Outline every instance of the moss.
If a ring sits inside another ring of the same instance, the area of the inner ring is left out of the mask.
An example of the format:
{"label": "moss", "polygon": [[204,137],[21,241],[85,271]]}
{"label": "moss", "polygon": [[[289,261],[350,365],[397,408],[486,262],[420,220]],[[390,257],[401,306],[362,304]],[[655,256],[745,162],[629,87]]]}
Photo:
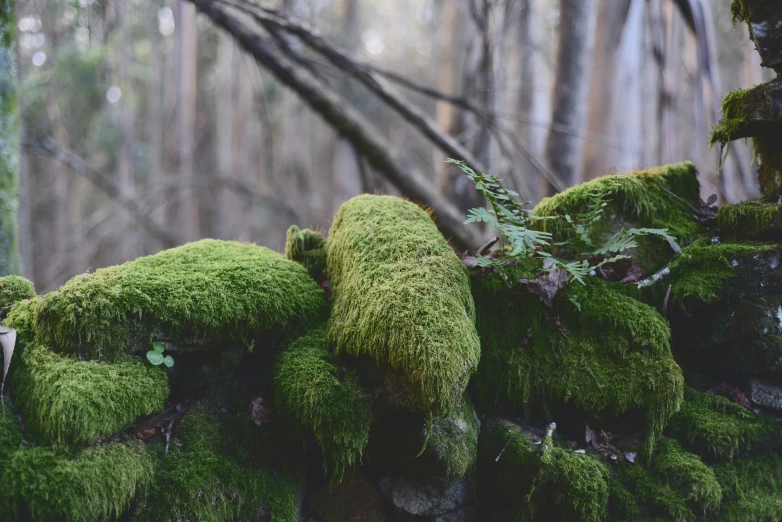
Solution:
{"label": "moss", "polygon": [[469,396],[466,392],[459,406],[446,417],[436,417],[432,422],[427,444],[434,454],[438,462],[438,468],[442,468],[448,478],[460,477],[465,475],[474,468],[477,457],[477,446],[480,424]]}
{"label": "moss", "polygon": [[717,217],[718,228],[731,239],[754,239],[768,237],[782,234],[782,205],[767,199],[756,199],[734,204],[727,204],[720,207]]}
{"label": "moss", "polygon": [[[618,415],[635,410],[643,411],[646,419],[645,453],[650,454],[654,443],[671,415],[678,410],[683,394],[683,376],[670,351],[670,332],[667,322],[652,308],[621,293],[620,285],[590,278],[587,285],[571,284],[558,297],[559,317],[524,288],[508,290],[495,274],[473,282],[473,287],[478,315],[477,323],[482,345],[482,357],[476,378],[477,389],[485,402],[510,405],[526,412],[537,406],[548,412],[553,403],[567,403],[592,416]],[[571,297],[581,305],[581,312],[570,302]]]}
{"label": "moss", "polygon": [[717,126],[713,129],[710,140],[712,146],[719,143],[724,145],[735,139],[745,127],[744,108],[744,104],[747,96],[753,89],[740,89],[728,93],[723,99],[721,103],[721,109],[723,117]]}
{"label": "moss", "polygon": [[557,446],[551,436],[544,436],[542,441],[535,441],[517,425],[503,420],[491,420],[481,433],[479,456],[479,485],[484,502],[506,516],[502,520],[558,520],[599,521],[606,520],[608,501],[608,485],[610,473],[607,467],[594,456],[575,453],[571,450]]}
{"label": "moss", "polygon": [[129,508],[134,497],[143,491],[152,480],[156,460],[155,452],[141,442],[105,444],[85,449],[73,457],[58,454],[48,448],[36,447],[24,447],[12,453],[4,463],[0,479],[0,519],[7,521],[22,520],[84,522],[91,522],[116,519]]}
{"label": "moss", "polygon": [[748,454],[762,450],[767,450],[774,443],[778,441],[782,425],[782,421],[760,416],[750,410],[719,396],[688,390],[680,411],[674,415],[667,429],[670,434],[698,454],[715,458],[731,459],[738,454]]}
{"label": "moss", "polygon": [[43,347],[35,346],[25,350],[22,355],[22,367],[14,375],[15,396],[29,428],[46,442],[58,445],[78,444],[117,432],[141,415],[151,414],[162,409],[169,392],[166,375],[162,367],[154,367],[139,358],[127,356],[112,363],[78,360],[71,356],[54,353]]}
{"label": "moss", "polygon": [[3,322],[3,325],[16,330],[17,336],[14,361],[18,358],[26,347],[32,345],[35,340],[35,314],[38,306],[42,299],[41,297],[34,297],[31,299],[25,300],[18,303],[12,308],[7,317]]}
{"label": "moss", "polygon": [[252,427],[246,422],[240,425],[232,425],[225,419],[226,415],[203,403],[199,403],[185,415],[175,431],[182,444],[182,450],[167,454],[155,477],[155,489],[139,505],[134,520],[155,522],[163,520],[176,521],[232,522],[238,520],[253,520],[258,513],[267,512],[272,522],[298,522],[296,495],[292,480],[261,465],[256,454],[245,447],[246,440],[252,436]]}
{"label": "moss", "polygon": [[663,514],[666,520],[685,522],[704,518],[709,519],[719,507],[722,500],[722,489],[713,471],[696,456],[684,450],[673,439],[666,439],[661,441],[651,467],[620,461],[617,469],[616,482],[612,487],[612,496],[611,503],[612,515],[611,520],[647,520]]}
{"label": "moss", "polygon": [[346,467],[354,465],[360,458],[368,441],[372,415],[368,394],[360,386],[356,374],[336,364],[327,346],[328,331],[325,325],[313,330],[293,342],[284,349],[276,365],[274,375],[276,399],[281,410],[292,417],[303,430],[314,437],[322,451],[326,469],[331,470],[336,481],[340,481]]}
{"label": "moss", "polygon": [[204,343],[234,340],[250,341],[253,336],[274,328],[283,328],[294,319],[307,318],[319,312],[323,305],[323,292],[301,266],[268,249],[250,244],[213,240],[202,240],[123,264],[75,277],[58,290],[44,296],[37,309],[36,326],[38,341],[55,350],[72,353],[77,351],[88,358],[114,360],[137,346],[146,351],[152,336],[160,333],[177,338],[195,338]]}
{"label": "moss", "polygon": [[442,236],[429,215],[414,203],[390,196],[361,195],[343,204],[336,215],[327,241],[327,259],[333,294],[332,313],[329,336],[339,354],[369,355],[382,367],[394,370],[385,372],[388,397],[397,403],[419,411],[445,415],[457,405],[480,356],[479,342],[474,325],[474,310],[466,269]]}
{"label": "moss", "polygon": [[0,308],[7,308],[25,299],[29,299],[36,296],[36,293],[32,282],[20,276],[10,275],[11,276],[0,277]]}
{"label": "moss", "polygon": [[3,0],[0,4],[0,276],[18,272],[20,267],[17,232],[18,196],[18,113],[17,74],[15,44],[15,0]]}
{"label": "moss", "polygon": [[6,404],[6,415],[0,415],[0,475],[2,474],[5,462],[9,455],[18,449],[23,439],[22,433],[19,426],[17,418]]}
{"label": "moss", "polygon": [[[617,222],[624,225],[651,228],[665,228],[682,243],[687,241],[699,230],[699,225],[688,212],[682,209],[678,201],[663,190],[668,190],[688,202],[695,204],[699,200],[700,187],[697,177],[697,170],[693,163],[685,162],[617,176],[605,176],[568,189],[552,197],[543,199],[533,210],[537,215],[547,217],[568,215],[574,218],[580,214],[587,212],[589,204],[594,201],[596,194],[604,195],[608,204],[600,220],[592,225],[594,240],[613,232]],[[633,257],[648,271],[655,271],[669,261],[673,253],[662,239],[652,236],[639,238],[639,248]],[[548,219],[537,222],[541,229],[551,232],[557,242],[576,236],[566,219]]]}
{"label": "moss", "polygon": [[716,519],[724,522],[775,522],[782,519],[782,460],[777,454],[773,453],[762,456],[745,459],[737,459],[732,462],[716,466],[714,472],[722,487],[724,501]]}
{"label": "moss", "polygon": [[297,262],[303,265],[314,279],[320,280],[326,277],[326,261],[325,240],[320,232],[307,229],[300,229],[296,225],[292,225],[287,232],[285,250],[285,256],[289,259]]}

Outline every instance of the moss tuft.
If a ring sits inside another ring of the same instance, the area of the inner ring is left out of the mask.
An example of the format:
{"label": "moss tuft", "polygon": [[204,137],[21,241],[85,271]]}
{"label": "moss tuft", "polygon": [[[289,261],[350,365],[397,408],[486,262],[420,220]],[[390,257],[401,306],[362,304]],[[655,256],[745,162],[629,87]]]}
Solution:
{"label": "moss tuft", "polygon": [[126,511],[137,494],[143,491],[152,481],[156,459],[154,451],[141,442],[105,444],[85,449],[73,457],[58,454],[48,448],[36,447],[24,447],[14,452],[4,460],[0,474],[0,519],[7,521],[35,520],[42,522],[64,521],[69,522],[91,522],[116,519]]}
{"label": "moss tuft", "polygon": [[[16,416],[10,411],[7,411],[5,416],[0,414],[0,476],[2,474],[5,463],[9,455],[19,448],[23,438]],[[5,406],[8,410],[8,405]]]}
{"label": "moss tuft", "polygon": [[746,125],[744,114],[744,104],[747,96],[753,89],[740,89],[728,93],[723,99],[721,103],[721,111],[724,117],[713,130],[710,139],[710,146],[719,143],[724,145],[735,139],[742,132]]}
{"label": "moss tuft", "polygon": [[54,353],[43,347],[33,345],[22,353],[22,366],[14,374],[15,395],[28,426],[38,436],[47,442],[56,445],[78,444],[117,432],[141,415],[151,414],[162,409],[169,392],[166,374],[160,367],[154,367],[138,358],[125,356],[112,364],[94,361],[79,361],[73,357]]}
{"label": "moss tuft", "polygon": [[289,259],[297,262],[304,266],[315,280],[319,280],[326,277],[326,261],[325,240],[320,232],[307,229],[300,229],[296,225],[292,225],[287,232],[285,250],[285,256]]}
{"label": "moss tuft", "polygon": [[323,307],[323,292],[301,266],[268,249],[251,244],[213,240],[202,240],[123,264],[75,277],[58,290],[43,297],[36,313],[37,340],[52,349],[71,353],[78,352],[89,358],[112,360],[139,346],[146,352],[153,335],[159,332],[173,337],[197,339],[201,342],[240,340],[248,342],[256,334],[275,328],[282,328],[295,319],[312,317]]}
{"label": "moss tuft", "polygon": [[760,416],[750,410],[719,396],[688,390],[680,411],[674,415],[668,427],[668,432],[696,453],[706,456],[731,459],[738,454],[748,454],[761,450],[766,450],[779,439],[782,426],[782,421]]}
{"label": "moss tuft", "polygon": [[720,207],[717,217],[717,221],[720,231],[732,239],[756,239],[782,235],[782,205],[767,199],[756,199],[734,204],[727,204]]}
{"label": "moss tuft", "polygon": [[[680,242],[688,242],[699,229],[699,225],[687,211],[681,209],[679,202],[664,190],[668,190],[688,202],[695,204],[699,200],[700,189],[695,164],[685,162],[617,176],[604,176],[568,189],[552,197],[543,199],[534,209],[535,214],[546,217],[569,215],[574,218],[586,212],[596,193],[604,196],[609,203],[599,222],[593,224],[593,240],[613,232],[617,222],[624,225],[651,228],[666,228]],[[634,258],[648,271],[655,271],[669,261],[673,253],[662,239],[652,236],[639,238],[639,248]],[[551,232],[558,242],[575,235],[572,229],[564,219],[547,219],[538,222],[541,229]]]}
{"label": "moss tuft", "polygon": [[15,304],[25,299],[30,299],[36,296],[36,292],[32,282],[22,277],[14,275],[8,275],[10,276],[0,277],[0,308],[6,308]]}
{"label": "moss tuft", "polygon": [[[552,403],[569,403],[591,416],[618,415],[635,410],[645,412],[647,430],[643,452],[650,454],[654,443],[672,414],[679,409],[683,393],[682,372],[670,353],[670,332],[667,322],[654,309],[623,294],[620,285],[592,278],[586,286],[571,284],[558,297],[559,314],[545,306],[524,288],[507,289],[495,274],[473,282],[482,348],[482,358],[476,378],[477,389],[484,402],[506,404],[528,412],[535,406],[549,412]],[[571,297],[580,303],[581,312],[570,302]]]}
{"label": "moss tuft", "polygon": [[275,395],[281,410],[292,416],[305,431],[313,435],[322,451],[326,470],[331,469],[335,481],[340,481],[346,468],[353,465],[359,460],[368,441],[372,415],[369,398],[362,389],[354,372],[344,369],[335,363],[327,345],[328,332],[325,325],[313,330],[296,340],[284,349],[275,367]]}
{"label": "moss tuft", "polygon": [[732,462],[716,466],[714,472],[722,487],[723,500],[718,519],[723,522],[774,522],[782,520],[782,460],[775,452],[767,455],[746,459],[738,459]]}
{"label": "moss tuft", "polygon": [[412,202],[389,196],[361,195],[343,204],[336,215],[327,241],[327,258],[333,293],[333,305],[329,336],[339,353],[371,356],[383,368],[390,367],[392,371],[386,371],[386,390],[391,400],[417,411],[446,414],[457,405],[480,356],[479,342],[474,325],[474,307],[465,268],[443,237],[428,214]]}
{"label": "moss tuft", "polygon": [[139,504],[134,520],[154,522],[162,520],[228,522],[239,520],[254,520],[259,513],[267,512],[272,522],[298,522],[296,495],[292,479],[267,469],[259,463],[255,453],[247,452],[242,443],[249,435],[250,426],[229,426],[223,415],[200,402],[186,414],[176,429],[183,448],[179,453],[175,450],[166,455],[155,477],[155,490]]}
{"label": "moss tuft", "polygon": [[427,442],[428,446],[433,452],[448,478],[460,477],[465,475],[474,467],[477,457],[477,444],[480,427],[480,423],[475,412],[469,395],[465,393],[459,406],[446,417],[436,417],[431,424],[431,430]]}

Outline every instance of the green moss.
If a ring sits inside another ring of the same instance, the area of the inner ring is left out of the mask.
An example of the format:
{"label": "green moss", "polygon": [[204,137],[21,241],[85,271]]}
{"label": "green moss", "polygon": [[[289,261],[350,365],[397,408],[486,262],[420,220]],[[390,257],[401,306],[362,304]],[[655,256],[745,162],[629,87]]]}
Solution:
{"label": "green moss", "polygon": [[[11,310],[7,317],[3,322],[3,325],[16,330],[17,336],[14,361],[19,357],[24,349],[34,343],[35,339],[35,314],[38,306],[42,299],[39,295],[31,299],[22,301],[16,304]],[[15,365],[16,364],[12,364],[12,369]]]}
{"label": "green moss", "polygon": [[10,409],[9,405],[6,405],[6,416],[0,415],[0,475],[2,474],[5,462],[9,455],[18,449],[23,439],[22,433],[19,426],[17,418]]}
{"label": "green moss", "polygon": [[607,467],[594,456],[575,453],[571,450],[557,446],[550,435],[536,442],[517,425],[503,420],[491,420],[481,433],[479,455],[479,484],[484,503],[491,506],[498,512],[506,515],[504,520],[561,520],[598,521],[606,520],[608,501],[608,485],[610,473]]}
{"label": "green moss", "polygon": [[320,232],[307,229],[300,229],[296,225],[292,225],[287,232],[285,250],[285,256],[289,259],[297,262],[301,264],[306,268],[313,278],[319,280],[326,277],[326,261],[325,240]]}
{"label": "green moss", "polygon": [[[591,278],[586,286],[571,284],[558,296],[559,322],[555,311],[546,307],[524,287],[508,290],[495,274],[472,282],[478,315],[477,323],[482,345],[482,357],[476,378],[478,391],[485,402],[510,405],[526,412],[537,406],[548,412],[552,403],[569,403],[590,416],[618,415],[640,409],[646,417],[645,453],[650,454],[654,443],[671,415],[678,410],[683,394],[683,376],[670,351],[670,331],[667,323],[654,309],[623,294],[619,285]],[[581,312],[571,303],[571,297],[581,304]]]}
{"label": "green moss", "polygon": [[715,474],[722,487],[723,501],[717,520],[725,522],[774,522],[782,520],[782,461],[776,453],[745,459],[738,459],[714,468]]}
{"label": "green moss", "polygon": [[782,422],[759,415],[722,397],[688,390],[680,411],[674,415],[667,429],[669,433],[696,453],[706,456],[731,459],[738,454],[747,454],[768,448],[779,439],[782,426]]}
{"label": "green moss", "polygon": [[361,195],[343,204],[334,219],[327,244],[327,259],[333,294],[332,313],[329,336],[339,353],[371,356],[386,372],[386,392],[391,400],[417,411],[445,414],[457,405],[480,356],[479,342],[474,325],[474,309],[466,270],[426,212],[413,203],[389,196]]}
{"label": "green moss", "polygon": [[134,348],[147,351],[152,336],[158,332],[177,338],[197,339],[201,342],[240,340],[248,342],[257,334],[275,328],[283,328],[294,319],[307,318],[320,312],[323,305],[323,292],[301,266],[268,249],[250,244],[213,240],[202,240],[123,264],[75,277],[58,290],[44,296],[37,309],[36,326],[38,341],[54,349],[72,353],[77,351],[89,358],[112,360]]}
{"label": "green moss", "polygon": [[58,454],[48,448],[28,447],[18,449],[5,460],[0,478],[0,519],[7,521],[21,520],[83,522],[91,522],[116,519],[129,508],[134,497],[149,485],[154,474],[155,452],[140,442],[105,444],[85,449],[73,457]]}
{"label": "green moss", "polygon": [[247,439],[252,437],[252,427],[246,423],[242,425],[231,424],[217,411],[201,402],[188,412],[176,428],[176,433],[182,443],[182,450],[168,453],[155,476],[155,489],[139,505],[134,520],[154,522],[165,520],[176,521],[231,522],[239,520],[250,520],[264,509],[268,512],[272,522],[298,522],[296,496],[293,481],[286,476],[267,469],[259,461],[255,452],[249,451],[245,444]]}
{"label": "green moss", "polygon": [[135,357],[124,357],[113,363],[78,360],[71,356],[54,353],[43,347],[35,346],[25,350],[21,356],[23,365],[13,375],[15,395],[29,428],[44,440],[55,445],[78,444],[117,432],[141,415],[151,414],[162,409],[169,392],[165,371]]}
{"label": "green moss", "polygon": [[[585,213],[596,194],[603,194],[607,199],[608,205],[597,223],[593,223],[593,241],[614,231],[617,223],[638,227],[655,228],[665,228],[682,243],[689,241],[699,229],[699,225],[688,212],[682,209],[678,201],[664,190],[668,190],[691,204],[698,202],[700,191],[696,167],[690,161],[617,176],[605,176],[568,189],[552,197],[543,199],[533,210],[537,215],[547,217],[568,215],[574,218],[580,214]],[[652,236],[639,238],[639,250],[633,256],[647,271],[654,271],[669,261],[673,253],[662,239]],[[563,219],[548,219],[537,222],[540,228],[552,233],[557,242],[575,236],[572,227]]]}
{"label": "green moss", "polygon": [[744,104],[747,96],[753,89],[741,89],[727,93],[721,103],[721,109],[723,117],[717,126],[713,129],[710,140],[711,145],[719,143],[724,145],[735,139],[745,127]]}
{"label": "green moss", "polygon": [[296,340],[284,349],[276,365],[274,375],[276,399],[281,410],[294,418],[297,424],[307,433],[313,435],[322,451],[326,469],[331,470],[336,481],[340,481],[346,467],[352,466],[360,459],[368,441],[372,415],[368,394],[362,390],[355,373],[336,364],[327,346],[328,331],[325,325],[313,330]]}
{"label": "green moss", "polygon": [[734,204],[727,204],[720,207],[717,218],[718,229],[732,239],[753,239],[782,234],[782,205],[767,199],[756,199]]}
{"label": "green moss", "polygon": [[459,406],[446,417],[437,417],[433,419],[427,443],[428,448],[432,450],[438,462],[438,468],[441,466],[448,478],[459,477],[463,476],[475,467],[477,456],[477,446],[480,424],[469,396],[466,392]]}
{"label": "green moss", "polygon": [[778,200],[782,195],[782,139],[777,135],[766,137],[757,137],[753,139],[755,147],[755,153],[759,160],[760,165],[759,172],[759,184],[763,195]]}
{"label": "green moss", "polygon": [[37,296],[32,282],[20,276],[10,275],[11,276],[0,277],[0,308],[6,308],[15,304],[20,301]]}

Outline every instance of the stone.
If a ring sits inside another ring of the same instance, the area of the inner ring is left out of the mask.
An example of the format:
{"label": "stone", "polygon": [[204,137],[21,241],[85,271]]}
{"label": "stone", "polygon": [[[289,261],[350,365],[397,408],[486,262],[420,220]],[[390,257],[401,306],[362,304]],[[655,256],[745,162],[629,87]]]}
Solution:
{"label": "stone", "polygon": [[746,385],[747,397],[753,404],[762,407],[782,411],[782,385],[763,379],[752,378],[748,380]]}
{"label": "stone", "polygon": [[478,519],[478,509],[474,506],[466,506],[459,509],[434,517],[434,522],[472,522]]}
{"label": "stone", "polygon": [[334,487],[324,486],[314,493],[311,500],[311,508],[321,519],[333,522],[386,522],[386,517],[383,507],[383,498],[375,485],[364,479],[346,480]]}
{"label": "stone", "polygon": [[411,515],[424,516],[440,516],[458,509],[466,503],[468,496],[469,483],[466,477],[449,480],[440,478],[426,479],[415,478],[403,475],[395,476],[388,476],[381,479],[379,485],[387,499],[397,508]]}

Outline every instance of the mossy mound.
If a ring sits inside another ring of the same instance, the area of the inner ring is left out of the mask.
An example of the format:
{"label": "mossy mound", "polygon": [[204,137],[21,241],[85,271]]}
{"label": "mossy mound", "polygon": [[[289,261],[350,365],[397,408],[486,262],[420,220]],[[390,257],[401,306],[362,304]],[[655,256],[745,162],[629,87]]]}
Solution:
{"label": "mossy mound", "polygon": [[480,429],[480,422],[476,414],[469,396],[466,392],[459,406],[446,417],[437,417],[432,420],[430,433],[428,434],[427,449],[431,451],[436,461],[435,468],[444,470],[444,475],[449,479],[466,475],[469,471],[473,470],[477,459],[477,446]]}
{"label": "mossy mound", "polygon": [[329,336],[339,354],[369,355],[383,368],[386,377],[385,390],[390,400],[415,410],[445,415],[457,405],[480,356],[479,342],[474,324],[474,307],[465,268],[438,230],[430,216],[414,203],[394,197],[363,195],[352,199],[342,205],[336,215],[327,240],[327,259],[333,297]]}
{"label": "mossy mound", "polygon": [[275,367],[275,395],[279,408],[287,415],[291,416],[306,433],[314,437],[322,451],[326,469],[331,470],[335,480],[340,480],[346,468],[353,465],[359,460],[368,441],[372,415],[369,396],[361,387],[355,373],[336,364],[328,348],[328,328],[323,324],[293,342],[283,350]]}
{"label": "mossy mound", "polygon": [[717,223],[721,233],[734,240],[782,238],[782,204],[766,199],[757,199],[735,204],[728,204],[720,207],[717,217]]}
{"label": "mossy mound", "polygon": [[740,459],[714,467],[714,472],[723,490],[723,501],[717,520],[724,522],[774,522],[782,520],[782,460],[775,452],[767,455],[746,459]]}
{"label": "mossy mound", "polygon": [[[670,352],[670,332],[667,322],[652,308],[624,294],[622,286],[593,278],[585,285],[571,284],[561,291],[556,303],[557,310],[548,308],[524,287],[508,288],[496,273],[472,281],[477,311],[477,323],[482,345],[482,357],[476,379],[479,394],[488,404],[507,405],[526,412],[536,407],[548,415],[552,403],[567,403],[590,416],[620,415],[635,410],[642,411],[646,419],[645,454],[650,454],[654,443],[672,414],[678,410],[683,396],[683,379],[681,370]],[[533,272],[517,267],[512,278],[529,277]]]}
{"label": "mossy mound", "polygon": [[22,364],[13,377],[16,397],[28,427],[44,442],[59,446],[82,443],[115,433],[134,421],[138,416],[151,414],[162,409],[169,392],[166,375],[161,367],[154,367],[136,357],[125,356],[112,363],[93,361],[81,361],[71,356],[54,353],[42,346],[32,346],[21,354]]}
{"label": "mossy mound", "polygon": [[[688,242],[699,229],[698,223],[667,190],[694,206],[698,204],[700,189],[695,165],[688,162],[653,168],[639,172],[606,176],[570,188],[552,197],[541,200],[535,208],[533,213],[548,218],[561,215],[561,219],[547,219],[536,222],[539,228],[552,233],[556,241],[562,241],[575,236],[575,232],[562,216],[568,215],[575,219],[579,215],[587,212],[589,205],[594,202],[596,194],[604,196],[608,204],[603,212],[599,221],[592,224],[592,240],[598,240],[617,230],[617,226],[653,228],[666,228],[681,243]],[[648,236],[638,238],[639,247],[632,257],[647,271],[655,271],[665,265],[673,255],[673,250],[659,237]]]}
{"label": "mossy mound", "polygon": [[782,421],[761,416],[746,408],[720,396],[703,393],[688,389],[681,409],[672,418],[667,431],[689,449],[700,455],[723,459],[731,459],[736,455],[746,455],[765,450],[769,450],[772,445],[779,443],[782,432]]}
{"label": "mossy mound", "polygon": [[270,520],[274,522],[298,522],[295,486],[290,478],[266,467],[261,455],[263,448],[251,446],[258,437],[245,414],[242,422],[204,403],[199,403],[184,416],[176,430],[182,445],[181,452],[172,445],[172,451],[165,456],[154,478],[155,487],[138,506],[134,520],[153,522],[164,520],[231,522],[239,520]]}
{"label": "mossy mound", "polygon": [[15,304],[25,299],[30,299],[36,296],[36,292],[32,282],[22,277],[13,275],[0,277],[0,308],[6,308]]}
{"label": "mossy mound", "polygon": [[255,335],[275,328],[282,329],[293,320],[308,318],[318,313],[324,305],[323,293],[303,267],[264,247],[228,241],[202,240],[123,264],[75,277],[58,290],[43,297],[36,311],[36,340],[52,349],[69,353],[77,352],[91,359],[114,360],[132,350],[146,351],[153,336],[159,335],[207,342],[234,340],[249,341]]}
{"label": "mossy mound", "polygon": [[326,261],[325,240],[323,236],[320,232],[307,229],[301,229],[293,224],[288,230],[286,235],[285,256],[289,259],[297,262],[303,265],[314,279],[319,280],[326,277]]}
{"label": "mossy mound", "polygon": [[571,450],[557,445],[551,435],[536,440],[534,435],[523,431],[521,427],[509,421],[494,419],[486,423],[481,433],[479,445],[479,465],[478,472],[479,494],[483,499],[481,503],[492,506],[498,520],[553,520],[593,522],[606,520],[608,508],[610,471],[598,458],[588,455],[575,453]]}
{"label": "mossy mound", "polygon": [[9,522],[31,520],[42,522],[91,522],[116,519],[130,507],[134,497],[143,493],[152,480],[157,459],[155,450],[140,442],[105,444],[85,449],[74,456],[59,454],[49,448],[37,447],[23,447],[9,454],[0,464],[0,519]]}

